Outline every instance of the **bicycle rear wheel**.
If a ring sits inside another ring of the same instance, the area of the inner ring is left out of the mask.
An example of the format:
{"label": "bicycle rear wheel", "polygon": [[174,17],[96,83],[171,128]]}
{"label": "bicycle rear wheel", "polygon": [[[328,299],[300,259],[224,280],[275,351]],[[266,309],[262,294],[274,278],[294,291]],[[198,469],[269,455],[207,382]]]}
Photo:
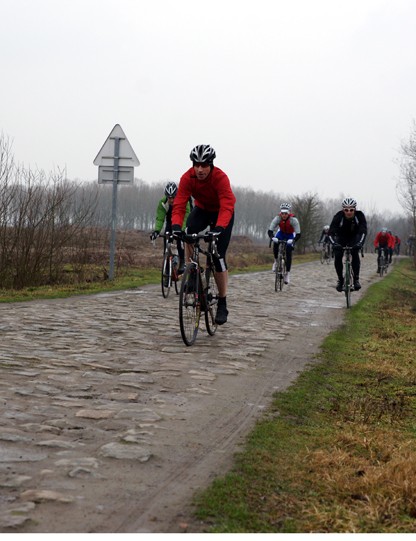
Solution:
{"label": "bicycle rear wheel", "polygon": [[164,298],[168,297],[171,285],[171,274],[172,272],[171,259],[168,254],[165,254],[164,257],[162,266],[161,283],[162,294]]}
{"label": "bicycle rear wheel", "polygon": [[179,300],[179,318],[181,335],[184,342],[187,346],[191,346],[195,342],[199,327],[201,308],[198,292],[199,283],[197,271],[194,265],[188,265],[182,278]]}
{"label": "bicycle rear wheel", "polygon": [[209,335],[214,335],[217,329],[217,325],[215,322],[217,312],[218,302],[218,288],[215,279],[215,268],[207,266],[205,273],[206,283],[205,292],[204,290],[205,298],[205,318],[206,328]]}

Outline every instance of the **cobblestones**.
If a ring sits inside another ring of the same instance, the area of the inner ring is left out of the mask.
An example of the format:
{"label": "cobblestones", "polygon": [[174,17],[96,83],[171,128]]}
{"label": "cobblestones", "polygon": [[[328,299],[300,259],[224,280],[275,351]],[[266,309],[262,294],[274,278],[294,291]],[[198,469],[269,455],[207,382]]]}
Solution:
{"label": "cobblestones", "polygon": [[[318,263],[293,267],[291,285],[280,293],[274,292],[273,275],[269,272],[230,277],[229,322],[212,337],[207,336],[203,322],[195,345],[189,348],[183,345],[179,331],[176,295],[163,299],[158,288],[151,286],[138,290],[61,300],[0,305],[0,330],[2,338],[0,357],[0,483],[2,494],[0,505],[0,531],[113,531],[140,531],[141,524],[131,518],[107,523],[102,517],[111,515],[111,499],[102,495],[122,490],[127,501],[140,507],[140,495],[148,491],[148,499],[163,478],[165,483],[179,467],[174,461],[179,438],[186,452],[204,445],[201,427],[197,430],[193,414],[208,426],[218,420],[217,409],[210,413],[210,404],[217,401],[220,408],[223,401],[235,402],[239,410],[246,408],[263,409],[272,392],[294,379],[307,360],[299,347],[307,351],[339,322],[345,307],[344,297],[335,291],[334,269]],[[280,352],[293,347],[296,341],[299,362],[294,355],[290,365]],[[370,271],[362,271],[363,292],[373,276]],[[255,400],[260,388],[259,374],[264,374],[262,404]],[[324,312],[334,314],[332,323],[318,315]],[[247,380],[253,388],[249,393]],[[353,297],[355,303],[361,292]]]}

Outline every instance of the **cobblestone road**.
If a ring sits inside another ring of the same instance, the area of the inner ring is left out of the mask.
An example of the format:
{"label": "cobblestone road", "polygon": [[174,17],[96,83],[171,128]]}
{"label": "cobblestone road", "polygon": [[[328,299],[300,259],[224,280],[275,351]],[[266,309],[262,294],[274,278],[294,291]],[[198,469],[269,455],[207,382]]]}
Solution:
{"label": "cobblestone road", "polygon": [[[183,345],[178,326],[178,301],[174,293],[167,299],[162,298],[159,287],[149,286],[138,290],[61,300],[0,305],[1,352],[0,417],[0,529],[4,532],[122,532],[183,531],[184,511],[195,491],[230,466],[233,453],[258,416],[270,402],[273,392],[286,387],[312,358],[324,336],[341,322],[345,309],[344,295],[336,293],[333,267],[317,263],[295,266],[292,270],[292,284],[281,293],[273,292],[273,274],[267,272],[231,277],[229,291],[230,321],[212,337],[207,336],[203,323],[195,345],[189,348]],[[373,256],[364,258],[362,275],[363,291],[353,294],[354,303],[375,277]]]}

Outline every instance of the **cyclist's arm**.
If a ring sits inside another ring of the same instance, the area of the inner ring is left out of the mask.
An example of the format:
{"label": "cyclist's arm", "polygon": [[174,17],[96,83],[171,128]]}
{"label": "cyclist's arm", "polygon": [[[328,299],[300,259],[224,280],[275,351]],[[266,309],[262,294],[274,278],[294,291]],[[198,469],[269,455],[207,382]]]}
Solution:
{"label": "cyclist's arm", "polygon": [[160,232],[162,229],[165,221],[166,215],[166,210],[163,204],[163,197],[159,202],[156,210],[155,225],[155,230]]}
{"label": "cyclist's arm", "polygon": [[189,171],[181,177],[179,185],[177,194],[175,198],[172,213],[172,226],[177,225],[182,229],[183,224],[187,205],[191,196],[191,187],[189,175],[188,176]]}
{"label": "cyclist's arm", "polygon": [[236,199],[231,187],[231,185],[228,176],[223,172],[214,168],[212,175],[215,175],[212,180],[214,181],[214,187],[217,191],[219,203],[219,209],[217,221],[215,225],[226,228],[230,222],[234,213]]}
{"label": "cyclist's arm", "polygon": [[294,229],[294,232],[296,236],[296,239],[300,238],[301,232],[299,221],[296,217],[292,216],[290,219],[290,222]]}
{"label": "cyclist's arm", "polygon": [[191,208],[189,200],[187,201],[186,207],[185,214],[182,226],[183,229],[185,229],[187,219],[191,211]]}

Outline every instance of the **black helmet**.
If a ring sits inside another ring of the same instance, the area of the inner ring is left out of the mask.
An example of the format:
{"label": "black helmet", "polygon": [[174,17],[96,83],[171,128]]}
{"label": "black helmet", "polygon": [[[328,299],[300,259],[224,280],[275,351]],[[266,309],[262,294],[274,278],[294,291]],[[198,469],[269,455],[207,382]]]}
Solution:
{"label": "black helmet", "polygon": [[190,154],[190,158],[193,163],[206,163],[213,166],[213,161],[216,157],[215,150],[209,145],[197,145],[192,149]]}
{"label": "black helmet", "polygon": [[165,195],[168,197],[175,197],[178,190],[176,183],[171,181],[172,182],[168,182],[165,188]]}

